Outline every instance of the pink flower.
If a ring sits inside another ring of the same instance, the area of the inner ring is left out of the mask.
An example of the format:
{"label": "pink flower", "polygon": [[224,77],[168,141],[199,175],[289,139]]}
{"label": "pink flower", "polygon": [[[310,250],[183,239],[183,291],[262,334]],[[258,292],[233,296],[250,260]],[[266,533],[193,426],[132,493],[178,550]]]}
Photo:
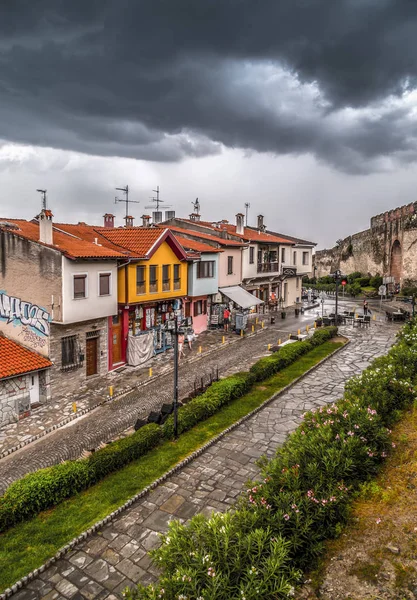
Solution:
{"label": "pink flower", "polygon": [[283,518],[287,521],[291,518],[290,517],[288,514],[284,514]]}
{"label": "pink flower", "polygon": [[394,443],[392,443],[392,447],[395,448],[396,446],[396,444]]}
{"label": "pink flower", "polygon": [[376,524],[380,524],[381,523],[381,519],[379,518],[376,519]]}

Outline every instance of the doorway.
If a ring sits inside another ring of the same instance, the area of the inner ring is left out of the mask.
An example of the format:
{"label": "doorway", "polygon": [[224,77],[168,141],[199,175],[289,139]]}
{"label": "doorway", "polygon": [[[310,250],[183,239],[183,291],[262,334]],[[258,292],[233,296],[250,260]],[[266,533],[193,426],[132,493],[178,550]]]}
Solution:
{"label": "doorway", "polygon": [[35,372],[27,376],[28,380],[28,384],[30,403],[31,407],[40,403],[39,387],[39,373]]}
{"label": "doorway", "polygon": [[119,316],[114,316],[112,320],[112,327],[111,331],[112,339],[112,365],[114,365],[122,362],[121,339],[121,324]]}
{"label": "doorway", "polygon": [[87,337],[86,342],[86,373],[87,377],[98,374],[98,343],[99,337],[94,331],[95,337]]}

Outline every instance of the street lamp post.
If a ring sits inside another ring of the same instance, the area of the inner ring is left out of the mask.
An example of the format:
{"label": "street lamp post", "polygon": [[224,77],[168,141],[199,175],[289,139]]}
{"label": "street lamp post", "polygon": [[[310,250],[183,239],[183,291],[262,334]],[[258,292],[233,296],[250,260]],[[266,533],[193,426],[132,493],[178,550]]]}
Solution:
{"label": "street lamp post", "polygon": [[339,283],[341,279],[341,272],[340,270],[336,270],[333,274],[333,276],[335,280],[336,287],[335,298],[335,324],[338,325],[338,291]]}
{"label": "street lamp post", "polygon": [[174,417],[174,438],[177,439],[178,435],[178,369],[179,365],[178,338],[178,322],[177,317],[175,317],[174,338],[174,395],[173,399]]}

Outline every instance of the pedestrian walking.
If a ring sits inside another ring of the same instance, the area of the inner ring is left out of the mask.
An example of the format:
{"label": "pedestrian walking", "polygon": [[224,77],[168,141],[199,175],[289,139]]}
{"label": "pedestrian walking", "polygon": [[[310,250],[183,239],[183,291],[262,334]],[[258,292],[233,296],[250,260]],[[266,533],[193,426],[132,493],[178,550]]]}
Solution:
{"label": "pedestrian walking", "polygon": [[187,335],[186,337],[189,349],[192,350],[192,343],[194,339],[194,331],[191,329],[192,330],[188,330]]}
{"label": "pedestrian walking", "polygon": [[230,317],[231,314],[228,308],[226,307],[224,310],[223,314],[224,322],[224,331],[226,331],[226,333],[229,329]]}
{"label": "pedestrian walking", "polygon": [[178,336],[178,360],[180,360],[182,356],[183,357],[184,357],[184,353],[183,349],[184,343],[184,334],[182,333],[181,332]]}
{"label": "pedestrian walking", "polygon": [[363,312],[365,316],[368,314],[368,302],[365,300],[363,304]]}

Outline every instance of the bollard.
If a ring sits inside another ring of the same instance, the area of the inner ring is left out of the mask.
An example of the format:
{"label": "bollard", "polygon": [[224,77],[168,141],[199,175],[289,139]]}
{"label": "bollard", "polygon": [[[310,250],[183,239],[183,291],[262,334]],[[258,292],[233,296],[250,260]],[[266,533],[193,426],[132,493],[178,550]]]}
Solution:
{"label": "bollard", "polygon": [[288,334],[288,339],[291,339],[291,333]]}
{"label": "bollard", "polygon": [[268,343],[268,352],[271,348],[271,345],[272,344]]}
{"label": "bollard", "polygon": [[202,346],[199,346],[198,353],[201,354],[202,352]]}
{"label": "bollard", "polygon": [[149,370],[149,377],[152,377],[152,367],[150,367]]}
{"label": "bollard", "polygon": [[76,402],[73,402],[72,404],[73,412],[76,413],[77,411],[77,407]]}
{"label": "bollard", "polygon": [[240,332],[240,337],[243,337],[244,333],[243,329],[241,329]]}
{"label": "bollard", "polygon": [[301,333],[301,329],[298,329],[297,331],[297,335],[300,335]]}
{"label": "bollard", "polygon": [[261,324],[262,330],[264,327],[264,321],[262,321]]}
{"label": "bollard", "polygon": [[317,327],[317,324],[315,320],[314,325],[314,329],[318,328]]}
{"label": "bollard", "polygon": [[309,330],[309,325],[307,325],[306,327],[306,331],[308,334]]}
{"label": "bollard", "polygon": [[109,397],[112,398],[114,393],[114,386],[109,386]]}
{"label": "bollard", "polygon": [[256,326],[258,323],[258,317],[256,317],[255,322]]}
{"label": "bollard", "polygon": [[281,345],[281,339],[278,340],[278,345]]}
{"label": "bollard", "polygon": [[222,336],[222,344],[226,343],[225,342],[225,336]]}
{"label": "bollard", "polygon": [[373,314],[373,320],[376,321],[376,316],[377,315]]}
{"label": "bollard", "polygon": [[253,334],[255,330],[255,326],[253,325],[252,325],[252,332]]}

